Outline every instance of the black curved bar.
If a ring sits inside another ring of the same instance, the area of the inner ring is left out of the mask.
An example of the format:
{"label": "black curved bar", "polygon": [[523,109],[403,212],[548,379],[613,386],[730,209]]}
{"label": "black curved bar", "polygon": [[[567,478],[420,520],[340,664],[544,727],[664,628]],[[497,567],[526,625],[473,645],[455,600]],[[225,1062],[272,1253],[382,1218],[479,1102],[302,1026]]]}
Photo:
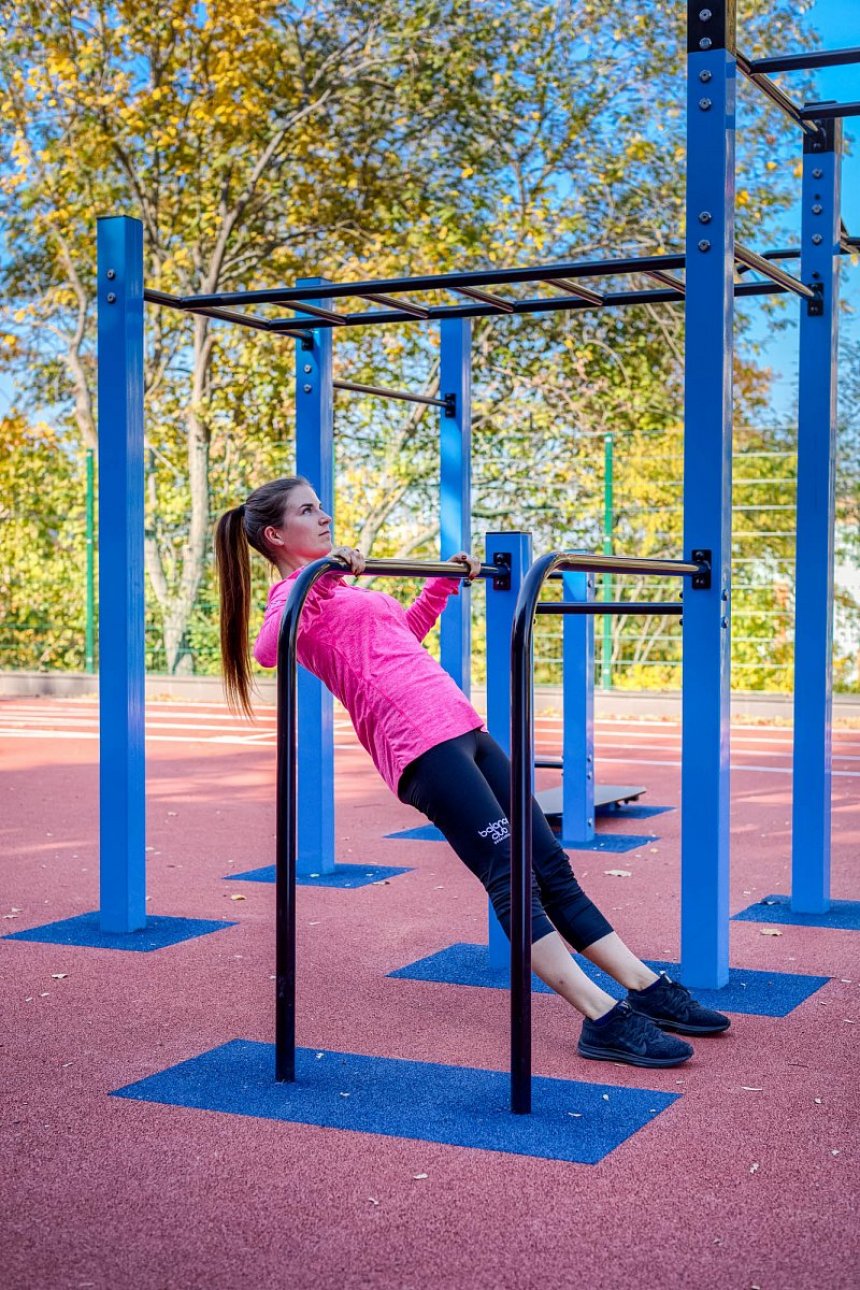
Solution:
{"label": "black curved bar", "polygon": [[[297,791],[298,779],[297,666],[296,649],[301,612],[312,586],[325,575],[334,572],[343,576],[348,572],[340,560],[325,557],[306,566],[296,579],[288,597],[279,627],[277,668],[276,867],[276,1008],[275,1021],[276,1081],[293,1083],[295,1074],[296,955],[296,872],[298,841]],[[463,577],[463,565],[448,561],[427,562],[393,559],[367,561],[362,577]],[[477,577],[501,582],[511,573],[503,565],[483,564]]]}
{"label": "black curved bar", "polygon": [[[510,978],[511,1052],[511,1110],[518,1115],[531,1112],[531,881],[532,867],[531,804],[534,757],[532,730],[533,661],[533,632],[540,592],[545,581],[558,571],[605,571],[691,577],[693,587],[710,585],[710,563],[705,559],[695,562],[574,554],[553,552],[537,559],[525,574],[515,609],[511,641],[511,775],[509,823],[511,834],[511,956]],[[554,602],[550,611],[564,612],[561,603]]]}

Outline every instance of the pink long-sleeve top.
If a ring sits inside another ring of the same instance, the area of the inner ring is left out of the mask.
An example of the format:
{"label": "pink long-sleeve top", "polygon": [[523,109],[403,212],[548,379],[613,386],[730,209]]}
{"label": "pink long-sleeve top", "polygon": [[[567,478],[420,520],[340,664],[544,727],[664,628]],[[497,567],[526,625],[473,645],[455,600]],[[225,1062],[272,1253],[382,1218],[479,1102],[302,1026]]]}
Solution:
{"label": "pink long-sleeve top", "polygon": [[[416,600],[406,609],[391,595],[343,582],[341,574],[327,574],[314,584],[302,608],[297,641],[297,658],[300,664],[319,678],[348,712],[358,737],[394,794],[406,766],[434,745],[484,726],[483,720],[444,669],[421,644],[443,610],[449,595],[458,593],[458,578],[428,578]],[[254,656],[263,667],[276,667],[279,625],[290,589],[298,575],[298,570],[270,588],[263,624],[254,646]]]}

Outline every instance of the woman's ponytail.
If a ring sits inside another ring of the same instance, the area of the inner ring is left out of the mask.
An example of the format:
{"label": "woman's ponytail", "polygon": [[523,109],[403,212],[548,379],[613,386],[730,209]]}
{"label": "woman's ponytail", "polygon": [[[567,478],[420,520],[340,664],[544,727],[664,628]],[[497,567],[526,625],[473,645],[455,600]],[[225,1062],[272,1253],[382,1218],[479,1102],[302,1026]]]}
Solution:
{"label": "woman's ponytail", "polygon": [[249,627],[252,595],[250,548],[256,549],[276,569],[276,561],[263,535],[268,526],[278,527],[284,523],[288,498],[295,487],[310,485],[306,477],[297,475],[276,479],[254,490],[243,504],[225,513],[217,523],[214,538],[215,558],[220,600],[220,632],[223,680],[229,708],[253,717],[251,703],[252,659],[249,641]]}
{"label": "woman's ponytail", "polygon": [[222,672],[228,705],[231,710],[243,713],[249,717],[253,715],[250,698],[251,686],[251,657],[249,641],[249,629],[251,594],[251,574],[249,546],[245,530],[245,504],[223,514],[216,526],[214,544],[220,603],[220,629]]}

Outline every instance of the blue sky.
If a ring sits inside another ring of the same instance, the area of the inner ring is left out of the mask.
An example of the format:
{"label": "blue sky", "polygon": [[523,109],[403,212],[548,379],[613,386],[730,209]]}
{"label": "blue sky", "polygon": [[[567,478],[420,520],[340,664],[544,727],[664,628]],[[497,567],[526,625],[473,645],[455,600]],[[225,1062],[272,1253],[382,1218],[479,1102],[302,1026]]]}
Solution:
{"label": "blue sky", "polygon": [[[778,419],[796,416],[796,395],[798,339],[796,322],[784,331],[774,333],[762,313],[755,321],[752,335],[765,345],[761,358],[774,372],[771,406]],[[860,46],[860,0],[818,0],[804,19],[810,29],[819,32],[816,46],[827,50]],[[843,158],[842,213],[846,225],[851,235],[860,236],[860,117],[845,118],[844,125],[849,154]],[[821,69],[816,75],[820,99],[860,102],[860,63],[839,68]],[[852,312],[841,316],[840,336],[843,343],[860,341],[860,265],[844,268],[841,286],[842,299],[850,305]],[[790,93],[793,80],[799,79],[801,74],[779,76],[779,83]],[[799,202],[793,213],[793,226],[799,238],[800,216]],[[785,129],[791,131],[793,126],[786,120]]]}

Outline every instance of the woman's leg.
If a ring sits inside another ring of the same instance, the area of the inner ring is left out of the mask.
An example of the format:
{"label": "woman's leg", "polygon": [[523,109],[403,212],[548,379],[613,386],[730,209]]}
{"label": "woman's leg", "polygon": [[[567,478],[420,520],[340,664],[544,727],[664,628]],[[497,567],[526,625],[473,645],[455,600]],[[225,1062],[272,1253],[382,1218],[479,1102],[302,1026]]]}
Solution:
{"label": "woman's leg", "polygon": [[[476,741],[474,732],[432,747],[408,769],[401,782],[399,796],[427,816],[439,828],[457,854],[484,885],[505,933],[510,937],[510,834],[506,814],[475,762]],[[537,976],[585,1016],[593,1019],[603,1016],[613,1008],[616,1001],[592,981],[577,966],[545,913],[534,874],[532,882],[532,964]]]}
{"label": "woman's leg", "polygon": [[[579,952],[629,989],[643,989],[658,979],[656,974],[635,956],[579,886],[566,855],[533,797],[532,814],[533,866],[544,908],[548,916],[567,941]],[[485,730],[477,734],[477,764],[495,795],[507,810],[510,799],[510,761],[498,744]]]}

